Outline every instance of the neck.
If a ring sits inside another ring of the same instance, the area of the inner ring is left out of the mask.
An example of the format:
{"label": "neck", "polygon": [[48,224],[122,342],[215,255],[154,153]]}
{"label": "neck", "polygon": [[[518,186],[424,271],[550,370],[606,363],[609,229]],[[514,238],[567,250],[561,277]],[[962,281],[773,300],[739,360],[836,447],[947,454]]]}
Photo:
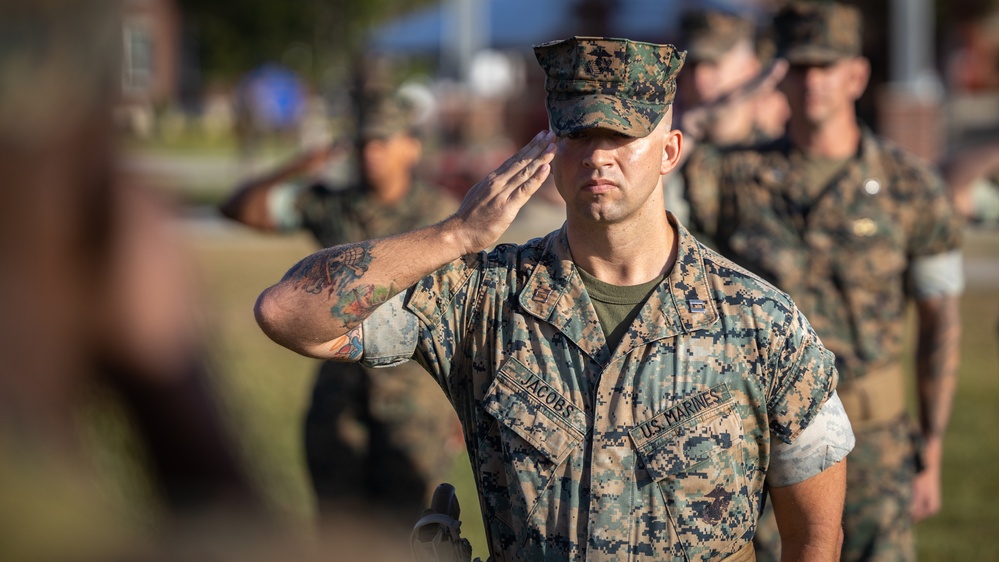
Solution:
{"label": "neck", "polygon": [[567,235],[573,261],[596,278],[610,284],[624,286],[636,285],[652,281],[671,269],[677,254],[677,234],[675,226],[669,223],[664,206],[661,206],[625,223],[605,224],[579,223],[570,216],[567,221]]}
{"label": "neck", "polygon": [[377,186],[368,184],[368,192],[372,198],[384,205],[393,205],[402,201],[407,195],[411,186],[411,179],[407,176],[388,180],[383,180]]}
{"label": "neck", "polygon": [[836,116],[820,124],[809,123],[803,120],[793,120],[787,129],[793,145],[807,154],[830,159],[848,158],[856,153],[861,137],[861,130],[857,123],[855,115],[845,113]]}

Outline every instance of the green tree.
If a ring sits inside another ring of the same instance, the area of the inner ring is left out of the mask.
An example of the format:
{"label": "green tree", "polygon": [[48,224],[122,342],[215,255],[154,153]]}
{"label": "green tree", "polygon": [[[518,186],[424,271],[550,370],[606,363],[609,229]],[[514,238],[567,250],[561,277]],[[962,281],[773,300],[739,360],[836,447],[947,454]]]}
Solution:
{"label": "green tree", "polygon": [[369,32],[373,26],[423,6],[433,4],[436,0],[178,0],[186,32],[193,40],[200,70],[205,78],[231,80],[264,62],[282,62],[315,83],[329,67],[343,67],[361,50]]}

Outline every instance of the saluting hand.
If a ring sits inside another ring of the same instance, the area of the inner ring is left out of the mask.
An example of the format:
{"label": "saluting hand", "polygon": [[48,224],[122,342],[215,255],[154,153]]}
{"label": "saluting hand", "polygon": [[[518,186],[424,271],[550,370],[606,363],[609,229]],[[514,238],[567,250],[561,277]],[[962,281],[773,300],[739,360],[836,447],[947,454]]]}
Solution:
{"label": "saluting hand", "polygon": [[538,189],[550,173],[550,165],[556,150],[554,133],[542,130],[530,142],[469,190],[456,213],[449,221],[455,229],[455,234],[462,242],[466,254],[484,250],[496,242],[509,227],[521,208]]}
{"label": "saluting hand", "polygon": [[[723,94],[711,101],[688,109],[683,113],[681,127],[686,137],[695,140],[703,139],[707,129],[718,119],[722,112],[736,104],[743,103],[757,96],[773,91],[785,76],[789,68],[787,61],[778,58],[755,77]],[[688,146],[687,153],[691,152]]]}

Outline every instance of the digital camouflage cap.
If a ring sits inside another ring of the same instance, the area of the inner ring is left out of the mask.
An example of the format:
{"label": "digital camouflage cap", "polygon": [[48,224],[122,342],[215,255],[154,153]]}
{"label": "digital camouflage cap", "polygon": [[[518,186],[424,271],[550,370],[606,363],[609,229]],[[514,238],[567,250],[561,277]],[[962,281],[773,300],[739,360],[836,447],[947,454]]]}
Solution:
{"label": "digital camouflage cap", "polygon": [[414,132],[414,121],[412,108],[397,96],[385,94],[371,96],[362,102],[359,110],[357,135],[360,142],[371,140],[386,139],[400,133],[405,133],[409,134]]}
{"label": "digital camouflage cap", "polygon": [[741,40],[752,39],[754,35],[754,23],[748,18],[735,13],[714,9],[693,9],[685,12],[681,18],[681,43],[687,50],[687,59],[691,62],[712,62],[718,60]]}
{"label": "digital camouflage cap", "polygon": [[793,2],[780,9],[774,20],[778,55],[792,64],[826,64],[845,58],[860,56],[862,52],[861,30],[862,20],[859,10],[855,7],[835,3]]}
{"label": "digital camouflage cap", "polygon": [[574,37],[535,46],[534,50],[539,63],[546,75],[546,102],[551,130],[559,136],[594,127],[606,128],[634,137],[646,137],[658,124],[673,100],[676,88],[676,77],[687,53],[678,51],[673,45],[648,43],[616,38]]}

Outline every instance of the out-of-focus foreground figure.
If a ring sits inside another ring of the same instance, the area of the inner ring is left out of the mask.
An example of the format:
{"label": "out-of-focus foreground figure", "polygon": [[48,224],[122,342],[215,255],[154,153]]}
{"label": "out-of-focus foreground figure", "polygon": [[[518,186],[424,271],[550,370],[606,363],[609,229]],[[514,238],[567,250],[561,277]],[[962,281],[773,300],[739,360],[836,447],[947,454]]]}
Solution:
{"label": "out-of-focus foreground figure", "polygon": [[[324,527],[331,537],[344,538],[339,520],[346,514],[377,518],[383,533],[406,537],[427,504],[434,486],[445,480],[457,453],[461,450],[458,421],[439,387],[415,361],[380,369],[365,368],[356,363],[323,362],[318,370],[304,422],[304,445],[308,469]],[[418,178],[415,172],[422,156],[422,144],[410,103],[390,90],[365,84],[377,80],[362,76],[354,92],[356,127],[352,141],[357,179],[347,184],[329,174],[330,160],[344,152],[343,141],[299,154],[278,168],[244,181],[220,207],[226,217],[263,232],[308,231],[322,248],[392,235],[443,220],[457,209],[457,203],[445,191]]]}
{"label": "out-of-focus foreground figure", "polygon": [[[17,0],[0,3],[0,174],[5,179],[0,194],[0,503],[0,561],[206,559],[304,559],[304,544],[283,540],[232,452],[201,356],[194,297],[185,252],[173,238],[164,202],[118,171],[110,113],[120,80],[117,63],[121,28],[117,2],[110,0]],[[116,497],[91,455],[82,420],[98,386],[113,389],[135,429],[156,498],[150,505]]]}

